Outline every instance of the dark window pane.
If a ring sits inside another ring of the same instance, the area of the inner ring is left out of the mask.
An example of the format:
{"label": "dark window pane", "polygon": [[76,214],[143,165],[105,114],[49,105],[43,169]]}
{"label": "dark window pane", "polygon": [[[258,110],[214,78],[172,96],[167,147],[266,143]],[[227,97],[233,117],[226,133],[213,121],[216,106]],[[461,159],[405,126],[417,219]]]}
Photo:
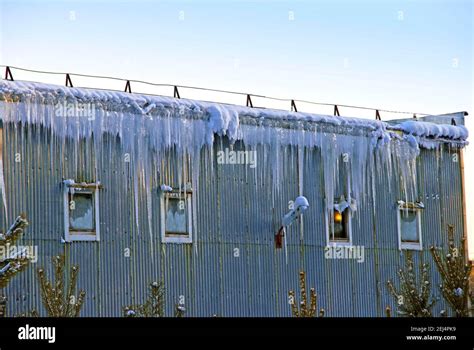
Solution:
{"label": "dark window pane", "polygon": [[334,211],[333,216],[332,235],[331,235],[333,240],[339,240],[346,241],[349,239],[348,234],[347,224],[348,222],[348,218],[347,216],[349,211],[346,209],[341,213],[337,211]]}

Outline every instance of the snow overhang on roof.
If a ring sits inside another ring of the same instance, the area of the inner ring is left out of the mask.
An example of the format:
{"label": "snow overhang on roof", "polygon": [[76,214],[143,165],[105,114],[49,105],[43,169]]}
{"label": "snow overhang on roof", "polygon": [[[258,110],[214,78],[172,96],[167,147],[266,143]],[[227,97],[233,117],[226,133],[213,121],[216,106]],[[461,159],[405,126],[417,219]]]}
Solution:
{"label": "snow overhang on roof", "polygon": [[[318,132],[325,132],[352,135],[365,135],[386,140],[394,138],[406,138],[409,142],[425,148],[435,148],[446,142],[458,148],[467,145],[468,131],[463,125],[438,124],[447,119],[459,120],[458,116],[428,116],[421,120],[412,120],[383,122],[381,121],[297,112],[247,107],[160,96],[113,91],[68,87],[30,82],[1,80],[0,85],[0,101],[49,104],[78,103],[91,105],[108,112],[121,112],[148,117],[175,117],[183,119],[198,119],[206,121],[208,132],[213,134],[226,135],[231,139],[241,139],[242,127],[246,125],[252,125]],[[28,116],[28,122],[44,123],[44,117]],[[82,122],[92,124],[97,122],[83,117]],[[207,139],[212,142],[214,135],[208,135]]]}

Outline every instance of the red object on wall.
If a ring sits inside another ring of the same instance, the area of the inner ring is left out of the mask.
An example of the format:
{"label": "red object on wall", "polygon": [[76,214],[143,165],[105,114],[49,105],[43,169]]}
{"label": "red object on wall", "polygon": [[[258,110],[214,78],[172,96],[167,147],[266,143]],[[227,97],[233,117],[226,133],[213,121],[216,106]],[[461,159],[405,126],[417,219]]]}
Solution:
{"label": "red object on wall", "polygon": [[279,230],[275,236],[275,248],[277,249],[281,249],[283,246],[284,228],[283,225]]}

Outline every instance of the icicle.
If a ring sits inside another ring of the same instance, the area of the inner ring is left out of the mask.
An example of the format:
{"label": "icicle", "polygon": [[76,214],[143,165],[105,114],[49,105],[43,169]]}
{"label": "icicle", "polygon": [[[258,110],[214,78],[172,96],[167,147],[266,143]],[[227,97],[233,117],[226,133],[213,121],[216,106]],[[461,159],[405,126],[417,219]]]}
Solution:
{"label": "icicle", "polygon": [[[177,180],[180,191],[184,191],[189,181],[198,192],[201,154],[207,157],[210,175],[215,176],[213,143],[215,134],[228,137],[232,143],[241,139],[245,150],[263,152],[263,159],[258,160],[264,171],[255,172],[255,185],[271,184],[272,207],[280,200],[283,172],[289,158],[296,156],[298,160],[298,193],[303,194],[304,175],[312,160],[310,156],[316,148],[321,152],[323,172],[325,205],[327,210],[333,210],[335,190],[340,169],[347,168],[349,200],[363,201],[367,190],[373,189],[375,174],[387,176],[390,192],[393,180],[403,177],[402,194],[406,201],[414,201],[418,195],[416,161],[421,147],[435,149],[438,162],[443,156],[443,145],[447,143],[450,147],[457,148],[467,145],[468,130],[462,126],[439,125],[423,122],[403,122],[399,124],[390,124],[378,121],[262,109],[187,100],[155,96],[133,95],[119,92],[88,90],[33,83],[0,81],[0,95],[5,98],[0,103],[0,116],[3,122],[17,125],[21,122],[31,127],[44,127],[50,129],[52,149],[59,147],[63,155],[70,142],[75,151],[72,159],[79,172],[81,166],[78,160],[80,142],[93,138],[96,157],[100,150],[104,134],[118,136],[122,149],[133,155],[129,170],[133,182],[130,187],[133,192],[135,223],[139,232],[140,219],[139,214],[140,193],[145,193],[147,210],[148,224],[150,228],[152,185],[154,175],[150,164],[161,161],[161,157],[172,149],[176,151]],[[95,112],[89,117],[69,115],[69,107],[81,104]],[[6,194],[2,166],[0,170],[0,183],[5,213],[7,213]],[[183,171],[187,168],[186,157],[190,157],[191,179],[182,176]],[[198,210],[196,196],[192,195],[193,209]],[[339,163],[342,156],[347,157],[349,164]],[[19,96],[23,102],[13,103],[9,101]],[[23,133],[18,141],[24,146],[25,138]],[[151,155],[157,153],[157,159]]]}
{"label": "icicle", "polygon": [[[193,221],[193,227],[197,228],[197,213],[199,213],[198,202],[197,198],[196,193],[199,193],[200,184],[199,177],[200,172],[201,174],[200,162],[201,148],[194,148],[191,157],[192,162],[191,177],[191,181],[193,186],[192,205],[193,213],[192,217]],[[193,242],[197,242],[198,237],[197,234],[197,229],[193,230]],[[198,257],[198,245],[194,243],[194,252]]]}
{"label": "icicle", "polygon": [[[139,176],[138,175],[140,171],[137,166],[136,161],[134,160],[133,165],[133,189],[134,203],[135,223],[138,236],[140,234],[139,213],[139,209],[138,184],[138,180]],[[138,155],[139,154],[135,154],[134,159],[136,159],[137,159]]]}
{"label": "icicle", "polygon": [[302,196],[303,194],[304,171],[303,167],[304,163],[304,150],[300,145],[298,148],[298,168],[299,166],[298,173],[298,179],[299,191],[299,195]]}
{"label": "icicle", "polygon": [[150,246],[150,251],[151,261],[154,262],[154,243],[153,239],[152,216],[152,192],[150,187],[151,183],[150,172],[150,166],[151,162],[146,158],[144,177],[144,182],[146,187],[145,191],[146,195],[146,200],[147,220],[149,232]]}
{"label": "icicle", "polygon": [[0,190],[1,192],[5,218],[8,218],[7,209],[6,192],[4,178],[3,163],[1,147],[2,142],[1,137],[1,132],[0,135]]}
{"label": "icicle", "polygon": [[[303,185],[304,177],[303,172],[304,154],[304,150],[300,145],[297,150],[298,162],[298,178],[299,196],[303,196]],[[304,239],[303,218],[304,217],[300,216],[300,240],[302,243]]]}

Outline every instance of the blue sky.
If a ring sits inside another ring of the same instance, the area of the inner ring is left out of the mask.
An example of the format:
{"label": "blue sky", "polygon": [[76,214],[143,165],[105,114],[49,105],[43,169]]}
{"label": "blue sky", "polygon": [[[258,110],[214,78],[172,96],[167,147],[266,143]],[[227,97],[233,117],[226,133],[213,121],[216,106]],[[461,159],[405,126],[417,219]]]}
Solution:
{"label": "blue sky", "polygon": [[[442,113],[467,110],[474,119],[473,96],[473,0],[435,1],[410,0],[406,1],[255,1],[38,1],[0,0],[0,63],[29,68],[123,77],[140,80],[234,90],[272,96],[430,113]],[[181,91],[182,97],[244,103],[241,98],[191,91]],[[64,84],[63,78],[17,73],[15,78]],[[76,77],[75,85],[124,89],[115,83],[80,80]],[[466,155],[467,179],[474,175],[474,151],[468,148]],[[343,115],[373,117],[373,113],[340,109]],[[303,105],[310,112],[331,113],[330,109]],[[141,92],[168,93],[172,91],[139,87]],[[289,106],[262,100],[264,106],[284,108]],[[468,197],[474,197],[474,186],[467,181]],[[474,210],[471,202],[469,212]]]}
{"label": "blue sky", "polygon": [[[220,1],[84,1],[16,1],[1,0],[1,63],[59,71],[69,71],[134,78],[145,80],[212,87],[311,100],[438,113],[472,108],[472,1]],[[294,21],[289,18],[292,10]]]}

